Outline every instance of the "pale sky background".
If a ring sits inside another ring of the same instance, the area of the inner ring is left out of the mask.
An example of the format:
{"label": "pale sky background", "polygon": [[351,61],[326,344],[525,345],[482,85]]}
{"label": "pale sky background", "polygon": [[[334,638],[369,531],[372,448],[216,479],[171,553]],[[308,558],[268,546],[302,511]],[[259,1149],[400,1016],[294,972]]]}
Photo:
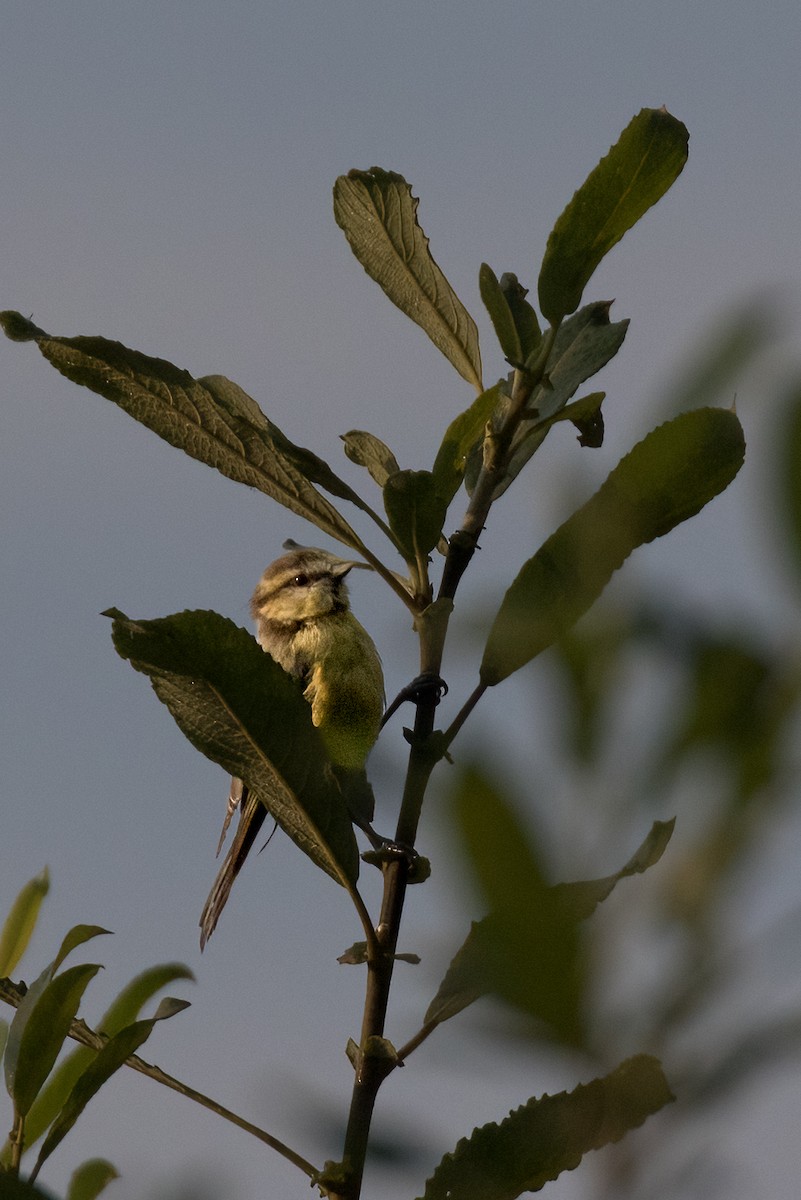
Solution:
{"label": "pale sky background", "polygon": [[[444,426],[471,401],[470,389],[361,271],[332,218],[330,192],[337,174],[378,163],[412,182],[434,255],[480,326],[487,382],[504,372],[477,294],[482,259],[533,286],[549,229],[576,188],[639,108],[665,106],[691,129],[690,162],[675,187],[603,263],[585,297],[616,300],[612,316],[633,318],[625,346],[605,374],[607,441],[594,458],[569,435],[551,437],[536,483],[524,483],[495,511],[473,594],[494,595],[564,513],[566,479],[585,496],[660,415],[660,404],[711,326],[727,312],[776,288],[785,326],[769,364],[735,384],[749,447],[748,467],[734,488],[696,521],[631,564],[635,576],[712,611],[746,612],[770,625],[797,619],[762,510],[771,404],[797,346],[801,269],[801,134],[798,120],[801,13],[796,0],[766,5],[718,0],[661,5],[610,0],[373,4],[355,0],[283,3],[6,3],[0,48],[0,307],[18,309],[55,334],[99,333],[192,371],[233,377],[293,439],[310,446],[370,497],[371,482],[343,460],[338,434],[365,427],[390,442],[402,466],[429,467]],[[108,968],[89,991],[89,1022],[133,974],[156,961],[187,961],[199,982],[172,990],[193,1006],[155,1034],[144,1055],[321,1160],[339,1149],[317,1145],[298,1114],[305,1096],[344,1110],[351,1085],[343,1044],[358,1032],[363,974],[334,960],[360,934],[344,894],[279,837],[245,873],[204,957],[199,955],[196,923],[211,880],[227,785],[221,771],[192,751],[141,678],[115,656],[101,611],[114,604],[136,618],[211,607],[245,624],[250,590],[285,538],[316,540],[301,520],[179,454],[106,402],[58,377],[33,347],[0,342],[2,556],[0,913],[25,881],[49,863],[54,884],[23,977],[39,969],[74,922],[100,923],[117,934],[91,947]],[[77,1161],[101,1153],[125,1175],[110,1198],[197,1194],[201,1182],[225,1200],[308,1195],[304,1178],[245,1136],[141,1077],[114,1082],[55,1157],[44,1182],[61,1189]],[[419,1195],[429,1170],[458,1137],[539,1092],[573,1088],[578,1078],[562,1065],[531,1079],[479,1049],[473,1065],[459,1036],[444,1029],[381,1093],[382,1129],[426,1130],[421,1161],[406,1178],[373,1174],[366,1194],[392,1200]],[[797,1200],[799,1081],[789,1074],[710,1135],[735,1170],[730,1199]],[[429,893],[447,911],[439,919],[413,890],[402,946],[425,955],[417,974],[402,968],[388,1036],[399,1042],[413,1033],[458,939],[445,870]],[[374,579],[353,580],[354,607],[380,645],[392,694],[417,671],[407,615]],[[801,847],[796,823],[766,873],[792,872]],[[506,720],[514,690],[490,698],[476,725]],[[581,1171],[545,1192],[555,1200],[583,1197]],[[397,721],[378,764],[398,761],[403,746]],[[449,663],[451,681],[472,687],[474,665]],[[627,844],[596,873],[619,867],[634,846]]]}

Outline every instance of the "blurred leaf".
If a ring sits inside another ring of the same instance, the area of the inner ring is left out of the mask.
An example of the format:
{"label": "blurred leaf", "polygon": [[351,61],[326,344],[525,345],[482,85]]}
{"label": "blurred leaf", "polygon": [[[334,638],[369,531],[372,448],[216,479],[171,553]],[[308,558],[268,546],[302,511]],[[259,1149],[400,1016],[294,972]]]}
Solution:
{"label": "blurred leaf", "polygon": [[482,775],[474,770],[464,772],[453,797],[454,816],[468,858],[491,913],[483,922],[473,925],[470,936],[450,968],[436,998],[426,1014],[426,1022],[445,1018],[488,990],[545,1023],[558,1038],[571,1045],[581,1042],[584,965],[574,916],[562,893],[549,885],[532,839],[500,792]]}
{"label": "blurred leaf", "polygon": [[730,483],[743,463],[745,449],[741,426],[733,413],[718,409],[703,409],[677,417],[652,432],[621,460],[595,495],[560,527],[526,563],[507,592],[492,626],[481,666],[481,680],[487,687],[496,684],[524,665],[568,631],[600,595],[613,573],[636,547],[659,537],[695,514]]}
{"label": "blurred leaf", "polygon": [[654,821],[648,836],[622,868],[613,874],[597,880],[554,885],[553,890],[558,893],[575,920],[584,920],[591,916],[599,904],[607,898],[622,879],[643,873],[660,860],[672,836],[675,825],[675,817],[667,821]]}
{"label": "blurred leaf", "polygon": [[70,929],[63,939],[58,953],[52,965],[53,973],[57,970],[73,950],[98,936],[110,935],[110,931],[98,926],[79,924]]}
{"label": "blurred leaf", "polygon": [[83,964],[66,970],[48,983],[29,1012],[19,1007],[12,1022],[5,1061],[6,1085],[18,1113],[26,1115],[42,1085],[49,1074],[66,1039],[86,987],[101,968],[99,964]]}
{"label": "blurred leaf", "polygon": [[163,1000],[158,1012],[153,1018],[136,1022],[126,1027],[113,1036],[94,1057],[75,1084],[64,1106],[48,1132],[39,1152],[33,1174],[37,1175],[42,1165],[73,1127],[91,1099],[95,1096],[104,1083],[123,1066],[127,1059],[136,1052],[147,1039],[158,1021],[170,1017],[187,1006],[181,1001],[176,1005],[165,1004]]}
{"label": "blurred leaf", "polygon": [[26,950],[37,921],[42,902],[49,890],[49,874],[46,867],[40,874],[25,884],[17,896],[5,921],[0,936],[0,977],[9,977]]}
{"label": "blurred leaf", "polygon": [[775,652],[758,645],[741,632],[703,631],[699,628],[686,652],[687,684],[686,705],[676,707],[675,729],[670,730],[658,763],[658,771],[676,771],[689,754],[703,748],[715,749],[734,772],[733,807],[741,806],[762,789],[771,785],[779,770],[789,722],[794,718],[801,692],[801,663],[783,647]]}
{"label": "blurred leaf", "polygon": [[778,517],[796,588],[801,580],[801,378],[799,378],[788,394],[779,415],[775,455],[776,465]]}
{"label": "blurred leaf", "polygon": [[669,415],[716,403],[733,404],[745,372],[753,368],[756,358],[770,349],[776,338],[781,310],[769,296],[751,295],[735,309],[728,312],[699,332],[695,348],[691,345],[683,361],[670,371],[666,386],[660,389],[659,410]]}
{"label": "blurred leaf", "polygon": [[[622,879],[643,872],[660,860],[672,834],[675,821],[655,822],[647,838],[620,870],[601,879],[546,886],[527,831],[522,830],[501,799],[480,776],[465,777],[458,803],[485,810],[470,819],[476,827],[469,833],[471,862],[483,882],[483,889],[495,911],[471,926],[470,933],[454,958],[424,1017],[425,1024],[440,1023],[454,1016],[483,995],[493,993],[553,1025],[553,1013],[560,1005],[571,1004],[577,1011],[568,1033],[572,1037],[572,1024],[578,1024],[578,996],[563,993],[566,980],[577,974],[575,925],[591,916]],[[509,957],[516,960],[510,976]]]}
{"label": "blurred leaf", "polygon": [[231,775],[243,779],[298,847],[333,878],[348,888],[356,882],[359,866],[358,848],[346,805],[330,773],[330,763],[300,686],[264,651],[250,634],[213,611],[185,612],[155,621],[134,621],[112,609],[114,647],[135,669],[149,675],[154,690],[192,744]]}
{"label": "blurred leaf", "polygon": [[549,237],[540,273],[538,286],[540,310],[553,325],[578,308],[585,286],[604,256],[669,188],[681,172],[687,159],[689,134],[685,126],[663,109],[642,109],[628,125],[617,142],[591,173],[557,221]]}
{"label": "blurred leaf", "polygon": [[560,734],[565,738],[568,753],[580,763],[589,764],[602,752],[602,738],[616,699],[614,689],[620,675],[624,650],[632,633],[619,617],[606,609],[573,628],[555,643],[552,661],[559,671],[564,684],[565,708],[560,715]]}
{"label": "blurred leaf", "polygon": [[571,1092],[531,1099],[498,1124],[492,1123],[479,1128],[458,1143],[454,1151],[445,1156],[426,1185],[423,1200],[514,1200],[523,1193],[537,1191],[564,1171],[576,1169],[585,1153],[621,1139],[627,1131],[639,1127],[646,1118],[674,1100],[657,1059],[640,1055],[626,1061],[609,1074]]}
{"label": "blurred leaf", "polygon": [[399,472],[400,468],[394,455],[387,445],[378,438],[365,431],[353,430],[341,436],[346,456],[355,463],[366,468],[373,479],[382,489],[391,476]]}
{"label": "blurred leaf", "polygon": [[103,1159],[97,1158],[88,1160],[79,1166],[72,1174],[66,1200],[93,1200],[104,1191],[109,1182],[119,1177],[119,1173],[111,1163]]}
{"label": "blurred leaf", "polygon": [[498,406],[504,383],[499,382],[479,395],[469,408],[454,419],[447,428],[436,457],[432,471],[436,491],[448,504],[460,487],[464,477],[470,451],[476,446],[480,447],[487,423]]}
{"label": "blurred leaf", "polygon": [[314,487],[311,479],[370,513],[369,507],[314,454],[290,442],[242,389],[221,375],[197,379],[165,360],[150,357],[101,337],[52,337],[14,312],[0,313],[0,325],[13,340],[34,340],[44,357],[67,378],[111,400],[166,441],[237,482],[254,487],[347,546],[362,551],[363,543],[338,511]]}
{"label": "blurred leaf", "polygon": [[791,1058],[797,1058],[801,1050],[801,1014],[792,1011],[779,1014],[762,1022],[755,1019],[754,1027],[739,1031],[726,1046],[707,1051],[703,1070],[699,1071],[696,1063],[688,1064],[688,1077],[681,1088],[682,1105],[697,1107],[722,1102],[731,1105],[736,1089],[751,1080],[756,1073],[764,1074],[777,1066],[786,1069]]}
{"label": "blurred leaf", "polygon": [[0,1197],[4,1200],[57,1200],[55,1193],[41,1188],[8,1173],[0,1174]]}
{"label": "blurred leaf", "polygon": [[477,329],[472,318],[463,306],[430,253],[428,239],[417,222],[418,199],[412,196],[411,187],[401,175],[374,167],[367,171],[351,170],[347,176],[339,176],[334,187],[334,214],[359,262],[397,307],[419,325],[465,380],[481,391],[481,363]]}
{"label": "blurred leaf", "polygon": [[437,491],[435,480],[431,471],[398,471],[391,476],[384,487],[384,502],[390,526],[407,561],[412,563],[424,560],[440,539],[447,511],[447,505]]}
{"label": "blurred leaf", "polygon": [[111,1037],[137,1018],[142,1007],[154,996],[156,992],[178,980],[195,981],[195,976],[186,965],[179,963],[167,963],[154,966],[145,970],[135,977],[119,993],[97,1025],[97,1030]]}
{"label": "blurred leaf", "polygon": [[480,294],[491,319],[505,358],[513,365],[520,366],[535,352],[542,338],[536,313],[526,299],[527,291],[519,282],[515,273],[505,273],[499,281],[490,267],[485,263],[480,267],[479,278]]}
{"label": "blurred leaf", "polygon": [[[77,1046],[57,1066],[38,1095],[27,1116],[25,1127],[25,1145],[28,1149],[39,1140],[63,1106],[76,1081],[96,1055],[96,1051],[86,1046]],[[171,963],[152,967],[139,974],[120,992],[96,1026],[97,1032],[111,1037],[138,1018],[141,1008],[162,988],[177,980],[193,980],[194,976],[184,964]]]}
{"label": "blurred leaf", "polygon": [[2,1059],[7,1041],[9,1032],[9,1023],[3,1019],[0,1019],[0,1059]]}
{"label": "blurred leaf", "polygon": [[[549,357],[547,374],[541,385],[535,388],[527,409],[533,415],[521,421],[512,444],[508,466],[500,483],[493,493],[495,499],[501,496],[537,450],[550,428],[582,383],[599,372],[620,349],[629,325],[628,320],[611,323],[609,317],[611,302],[594,302],[587,305],[560,326]],[[470,456],[466,477],[468,491],[472,493],[481,465],[480,448]],[[503,401],[497,410],[496,425],[506,416]],[[586,415],[579,409],[579,416]]]}

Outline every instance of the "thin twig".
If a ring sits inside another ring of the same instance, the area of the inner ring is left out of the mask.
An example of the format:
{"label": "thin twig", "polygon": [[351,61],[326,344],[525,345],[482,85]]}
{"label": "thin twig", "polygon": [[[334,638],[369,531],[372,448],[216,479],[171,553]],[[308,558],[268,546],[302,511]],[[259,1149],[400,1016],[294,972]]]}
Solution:
{"label": "thin twig", "polygon": [[465,702],[449,727],[443,734],[444,744],[449,747],[470,714],[487,688],[487,684],[479,683]]}
{"label": "thin twig", "polygon": [[[144,1060],[137,1055],[131,1055],[124,1064],[170,1089],[193,1100],[198,1104],[254,1136],[296,1166],[310,1178],[314,1178],[318,1172],[317,1168],[291,1148],[275,1137],[207,1096],[168,1074],[159,1067]],[[69,1037],[84,1046],[97,1051],[101,1050],[108,1040],[105,1036],[94,1031],[82,1020],[73,1020],[69,1032]],[[14,1007],[18,1007],[25,993],[25,989],[8,979],[0,979],[0,1000]]]}

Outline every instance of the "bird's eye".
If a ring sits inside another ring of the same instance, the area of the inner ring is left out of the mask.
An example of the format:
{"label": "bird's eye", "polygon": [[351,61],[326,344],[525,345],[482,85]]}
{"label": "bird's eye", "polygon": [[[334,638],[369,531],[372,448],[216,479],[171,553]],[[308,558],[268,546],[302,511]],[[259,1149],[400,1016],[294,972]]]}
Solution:
{"label": "bird's eye", "polygon": [[298,574],[293,578],[292,582],[294,586],[299,587],[304,587],[308,584],[309,580],[307,574]]}

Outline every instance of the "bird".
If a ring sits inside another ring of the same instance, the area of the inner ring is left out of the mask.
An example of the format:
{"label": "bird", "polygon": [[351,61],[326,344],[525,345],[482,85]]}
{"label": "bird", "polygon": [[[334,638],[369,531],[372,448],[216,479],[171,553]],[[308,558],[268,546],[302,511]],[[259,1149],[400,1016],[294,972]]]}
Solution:
{"label": "bird", "polygon": [[[350,610],[346,577],[353,568],[367,566],[358,560],[343,559],[327,551],[289,541],[283,543],[288,552],[271,563],[262,575],[251,597],[250,608],[260,646],[289,674],[301,680],[314,724],[321,734],[335,777],[339,778],[354,821],[374,838],[369,822],[372,816],[372,795],[363,767],[380,729],[385,700],[382,662],[372,639]],[[201,914],[201,951],[214,930],[238,874],[269,811],[240,778],[232,778],[225,818],[217,851],[219,855],[235,811],[240,810],[237,830]],[[276,787],[283,786],[277,775]]]}

